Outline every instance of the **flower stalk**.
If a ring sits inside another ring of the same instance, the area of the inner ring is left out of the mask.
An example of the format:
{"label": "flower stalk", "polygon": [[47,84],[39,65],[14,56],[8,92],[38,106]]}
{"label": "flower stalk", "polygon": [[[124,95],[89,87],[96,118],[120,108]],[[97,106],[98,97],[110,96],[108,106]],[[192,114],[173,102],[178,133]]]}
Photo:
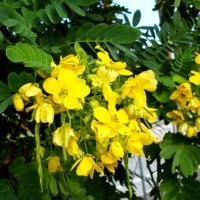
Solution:
{"label": "flower stalk", "polygon": [[133,190],[130,183],[130,177],[128,165],[128,161],[129,157],[128,159],[128,153],[125,153],[124,156],[124,160],[125,170],[126,176],[127,186],[129,194],[129,199],[131,200],[133,195]]}
{"label": "flower stalk", "polygon": [[66,120],[65,122],[66,116],[66,112],[62,112],[61,115],[61,121],[62,127],[61,125],[62,139],[62,145],[63,155],[65,162],[67,159],[66,151],[65,142],[66,139],[65,134],[65,126]]}
{"label": "flower stalk", "polygon": [[36,150],[36,157],[38,165],[38,172],[40,184],[41,189],[43,192],[43,172],[42,168],[41,153],[40,138],[40,134],[39,136],[40,130],[40,123],[36,123],[35,128],[35,134]]}

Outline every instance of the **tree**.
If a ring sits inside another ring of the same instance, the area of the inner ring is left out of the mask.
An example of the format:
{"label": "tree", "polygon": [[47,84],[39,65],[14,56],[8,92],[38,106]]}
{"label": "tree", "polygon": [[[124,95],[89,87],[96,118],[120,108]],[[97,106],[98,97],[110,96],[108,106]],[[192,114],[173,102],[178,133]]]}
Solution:
{"label": "tree", "polygon": [[[2,149],[1,156],[0,192],[3,199],[119,199],[125,197],[136,199],[128,167],[129,156],[132,154],[138,156],[144,155],[148,158],[147,163],[149,170],[151,164],[155,159],[158,163],[158,179],[154,180],[152,175],[154,187],[151,193],[154,199],[198,199],[200,186],[197,178],[198,168],[200,161],[198,132],[200,128],[199,123],[199,53],[198,39],[200,2],[191,0],[157,1],[154,10],[160,10],[160,25],[138,27],[142,12],[138,10],[133,14],[132,25],[127,18],[128,9],[109,1],[90,0],[86,1],[73,0],[59,1],[5,0],[0,2],[0,56],[1,60],[0,75],[0,112],[1,134],[0,141]],[[151,125],[158,120],[164,120],[166,124],[173,122],[177,127],[178,133],[167,133],[162,141],[158,141],[151,132]],[[128,188],[126,193],[118,191],[114,184],[117,179]],[[124,14],[124,20],[117,19],[117,14]],[[164,158],[163,164],[159,161]]]}

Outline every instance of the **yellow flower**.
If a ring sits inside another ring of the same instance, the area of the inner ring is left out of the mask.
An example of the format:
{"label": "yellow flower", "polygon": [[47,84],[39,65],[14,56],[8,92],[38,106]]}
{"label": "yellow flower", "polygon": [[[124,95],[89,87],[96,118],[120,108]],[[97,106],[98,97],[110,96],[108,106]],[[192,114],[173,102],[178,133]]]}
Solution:
{"label": "yellow flower", "polygon": [[131,134],[130,135],[127,139],[126,144],[126,148],[128,151],[129,152],[135,155],[141,156],[142,154],[143,156],[143,145],[141,140],[142,136],[142,133],[138,132],[135,132]]}
{"label": "yellow flower", "polygon": [[[194,84],[196,85],[200,85],[200,73],[192,70],[191,73],[195,75],[191,76],[190,75],[189,81]],[[199,56],[200,58],[200,55]]]}
{"label": "yellow flower", "polygon": [[172,118],[173,119],[173,123],[176,125],[182,123],[183,123],[184,119],[183,113],[179,110],[174,110],[171,112],[169,112],[166,114],[168,118]]}
{"label": "yellow flower", "polygon": [[185,133],[185,132],[188,128],[188,124],[185,122],[184,122],[178,125],[178,132],[181,133]]}
{"label": "yellow flower", "polygon": [[115,171],[115,169],[118,165],[118,159],[115,159],[117,158],[113,156],[110,152],[107,151],[101,155],[101,164],[102,168],[106,167],[110,172],[114,173]]}
{"label": "yellow flower", "polygon": [[141,73],[135,77],[130,77],[125,83],[122,87],[122,91],[121,98],[123,99],[128,96],[130,98],[134,99],[134,103],[137,108],[140,109],[144,107],[148,107],[146,105],[146,95],[145,90],[152,92],[156,90],[157,84],[157,80],[155,79],[155,75],[153,71],[152,70],[148,70]]}
{"label": "yellow flower", "polygon": [[96,140],[99,142],[103,142],[109,138],[115,137],[117,132],[116,127],[111,126],[111,124],[110,123],[106,124],[104,124],[101,122],[99,122],[95,120],[93,120],[91,124],[91,129],[95,132],[96,136]]}
{"label": "yellow flower", "polygon": [[39,105],[36,109],[35,115],[35,119],[38,124],[40,122],[45,123],[51,123],[49,124],[53,123],[54,117],[54,111],[53,106],[49,103],[45,103],[46,102],[39,104]]}
{"label": "yellow flower", "polygon": [[144,95],[144,90],[146,90],[152,92],[156,90],[157,86],[157,80],[155,79],[155,75],[153,71],[152,70],[148,70],[139,74],[135,77],[130,77],[123,86],[122,89],[122,97],[123,99],[127,96],[131,98],[138,98],[143,97],[141,98],[146,98]]}
{"label": "yellow flower", "polygon": [[190,84],[188,83],[184,83],[180,85],[179,85],[176,90],[176,91],[173,92],[170,97],[171,100],[177,100],[182,108],[183,107],[185,106],[187,101],[188,101],[193,97]]}
{"label": "yellow flower", "polygon": [[[65,124],[64,126],[65,136],[65,140],[64,144],[65,148],[67,148],[69,144],[69,141],[71,137],[75,137],[75,134],[73,130],[69,125],[70,124]],[[63,146],[62,130],[62,127],[59,128],[55,131],[53,133],[53,144],[57,146]]]}
{"label": "yellow flower", "polygon": [[186,132],[186,136],[188,137],[192,137],[195,136],[196,138],[197,134],[197,131],[195,127],[193,126],[189,126]]}
{"label": "yellow flower", "polygon": [[195,62],[198,64],[200,64],[200,54],[196,53],[197,56],[195,58]]}
{"label": "yellow flower", "polygon": [[60,158],[57,156],[50,156],[48,159],[48,170],[50,173],[54,173],[58,171],[62,171],[62,167],[60,163]]}
{"label": "yellow flower", "polygon": [[17,112],[18,111],[22,111],[24,108],[24,103],[22,98],[20,94],[18,93],[17,93],[13,95],[13,100],[14,106]]}
{"label": "yellow flower", "polygon": [[52,65],[54,68],[51,73],[51,76],[55,78],[57,77],[60,70],[62,68],[73,70],[73,71],[76,75],[77,76],[81,75],[84,71],[85,70],[85,66],[81,64],[79,59],[78,56],[76,56],[72,54],[68,55],[63,58],[61,56],[60,61],[58,66],[54,63],[52,63]]}
{"label": "yellow flower", "polygon": [[20,96],[21,95],[24,100],[29,101],[30,96],[31,97],[42,96],[42,92],[37,83],[33,84],[34,83],[28,83],[24,85],[19,89]]}
{"label": "yellow flower", "polygon": [[74,72],[73,71],[68,69],[63,68],[59,71],[57,79],[52,77],[49,78],[44,81],[43,86],[46,92],[53,95],[53,101],[58,104],[62,104],[68,109],[80,109],[82,105],[81,106],[80,100],[84,101],[83,100],[83,98],[87,96],[90,92],[90,88],[85,84],[84,80],[77,78]]}
{"label": "yellow flower", "polygon": [[97,172],[101,172],[102,171],[100,167],[95,163],[91,156],[87,155],[86,155],[75,162],[71,169],[72,170],[78,165],[77,169],[76,170],[76,174],[79,176],[86,176],[90,175],[90,178],[93,178],[94,173],[95,169]]}
{"label": "yellow flower", "polygon": [[67,153],[71,156],[76,156],[81,154],[81,150],[78,145],[77,142],[77,138],[75,137],[70,137],[69,140],[68,145],[66,149]]}
{"label": "yellow flower", "polygon": [[193,97],[192,100],[191,98],[187,107],[194,113],[196,113],[197,112],[199,107],[200,107],[200,102],[198,98],[197,97]]}
{"label": "yellow flower", "polygon": [[199,132],[200,128],[200,117],[198,117],[195,122],[195,126]]}
{"label": "yellow flower", "polygon": [[144,108],[143,116],[146,120],[147,119],[148,122],[152,123],[157,121],[157,116],[156,111],[157,109],[146,107],[148,108]]}
{"label": "yellow flower", "polygon": [[120,75],[132,75],[132,72],[126,69],[126,63],[124,62],[115,62],[111,59],[110,58],[108,52],[107,52],[102,48],[100,46],[96,46],[95,48],[100,50],[101,51],[97,53],[97,55],[100,60],[100,65],[97,71],[97,76],[102,78],[106,78],[110,81],[108,82],[112,82]]}

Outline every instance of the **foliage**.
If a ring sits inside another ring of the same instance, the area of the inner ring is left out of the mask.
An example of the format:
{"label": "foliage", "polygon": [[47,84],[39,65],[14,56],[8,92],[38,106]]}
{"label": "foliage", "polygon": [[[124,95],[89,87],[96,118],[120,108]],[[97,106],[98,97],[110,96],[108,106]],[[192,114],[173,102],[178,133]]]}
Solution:
{"label": "foliage", "polygon": [[[139,9],[134,13],[131,23],[126,15],[130,10],[111,1],[91,0],[86,1],[76,0],[53,1],[25,0],[1,0],[0,5],[0,118],[1,133],[0,140],[2,149],[0,160],[0,199],[100,199],[118,199],[122,198],[139,199],[134,192],[134,187],[131,182],[132,178],[128,168],[129,158],[131,154],[138,156],[146,155],[147,161],[147,167],[150,171],[153,188],[150,194],[153,199],[198,199],[200,187],[198,173],[200,161],[199,132],[200,127],[199,92],[200,79],[199,71],[200,61],[199,34],[200,20],[199,13],[200,5],[199,1],[189,0],[156,0],[154,10],[160,12],[160,24],[140,27],[139,23],[143,14]],[[165,124],[173,123],[177,127],[174,133],[168,132],[161,140],[151,130],[151,125],[157,120],[164,120]],[[152,162],[157,162],[157,178],[155,179],[150,166]],[[120,182],[127,190],[123,192],[117,190],[116,181]],[[118,18],[117,14],[123,14],[124,20]]]}

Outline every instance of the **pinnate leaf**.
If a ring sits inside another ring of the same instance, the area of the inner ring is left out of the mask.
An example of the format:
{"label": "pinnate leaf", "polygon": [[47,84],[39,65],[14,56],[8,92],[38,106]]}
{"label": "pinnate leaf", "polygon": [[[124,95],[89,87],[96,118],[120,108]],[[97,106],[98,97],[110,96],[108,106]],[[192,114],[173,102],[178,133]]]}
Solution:
{"label": "pinnate leaf", "polygon": [[52,61],[53,60],[51,56],[41,49],[40,49],[33,45],[25,44],[19,42],[14,46],[8,46],[6,50],[6,54],[9,60],[10,60],[15,63],[23,62],[26,67],[33,67],[31,68],[42,70],[47,72],[51,70],[50,64]]}

